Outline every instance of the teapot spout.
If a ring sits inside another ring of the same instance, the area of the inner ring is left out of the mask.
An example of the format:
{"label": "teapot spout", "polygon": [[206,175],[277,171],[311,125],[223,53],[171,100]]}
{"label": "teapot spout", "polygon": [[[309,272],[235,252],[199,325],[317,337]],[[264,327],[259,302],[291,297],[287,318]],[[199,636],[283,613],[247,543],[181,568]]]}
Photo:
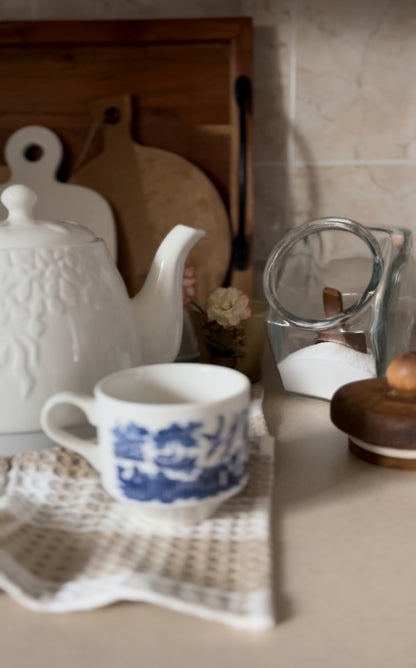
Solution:
{"label": "teapot spout", "polygon": [[162,242],[157,251],[142,289],[132,300],[132,306],[135,313],[137,325],[139,330],[144,364],[171,362],[175,359],[179,351],[181,341],[183,325],[183,298],[182,285],[184,266],[187,255],[196,242],[205,236],[206,232],[182,225],[177,225],[170,231]]}

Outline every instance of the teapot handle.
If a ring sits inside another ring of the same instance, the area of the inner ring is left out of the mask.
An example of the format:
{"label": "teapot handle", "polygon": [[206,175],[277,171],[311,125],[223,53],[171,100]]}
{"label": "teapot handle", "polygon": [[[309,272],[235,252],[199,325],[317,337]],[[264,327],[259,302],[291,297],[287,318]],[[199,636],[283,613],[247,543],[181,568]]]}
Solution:
{"label": "teapot handle", "polygon": [[75,436],[65,429],[56,424],[53,418],[52,408],[60,404],[71,404],[81,409],[85,414],[89,423],[96,427],[96,400],[91,396],[78,394],[71,392],[63,392],[52,396],[47,400],[42,409],[41,414],[41,426],[45,433],[53,440],[61,445],[70,449],[76,452],[85,458],[97,471],[101,472],[101,468],[99,447],[96,439],[86,439]]}

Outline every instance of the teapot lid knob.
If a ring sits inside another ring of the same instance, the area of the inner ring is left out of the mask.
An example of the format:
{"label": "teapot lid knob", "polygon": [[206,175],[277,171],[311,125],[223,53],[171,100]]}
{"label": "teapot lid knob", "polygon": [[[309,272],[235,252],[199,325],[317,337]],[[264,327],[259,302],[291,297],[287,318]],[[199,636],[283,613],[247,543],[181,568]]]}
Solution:
{"label": "teapot lid knob", "polygon": [[29,225],[34,223],[34,207],[37,201],[37,196],[35,192],[27,186],[15,184],[5,189],[1,195],[1,203],[7,208],[9,212],[8,220],[11,225]]}
{"label": "teapot lid knob", "polygon": [[38,220],[34,218],[34,208],[38,198],[35,191],[23,184],[14,184],[5,188],[0,197],[2,203],[8,210],[9,214],[6,220],[0,221],[0,250],[11,248],[29,248],[66,247],[82,244],[96,240],[95,234],[90,230],[74,222],[49,220]]}

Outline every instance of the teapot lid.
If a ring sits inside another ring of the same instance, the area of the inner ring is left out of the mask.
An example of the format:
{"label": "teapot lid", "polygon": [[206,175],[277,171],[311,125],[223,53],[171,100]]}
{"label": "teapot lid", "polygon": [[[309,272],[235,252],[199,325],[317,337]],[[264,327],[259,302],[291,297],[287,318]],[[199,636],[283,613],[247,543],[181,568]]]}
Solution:
{"label": "teapot lid", "polygon": [[37,195],[33,190],[23,185],[11,185],[4,190],[1,195],[1,201],[9,213],[8,217],[0,222],[0,249],[8,248],[61,247],[82,244],[92,241],[98,238],[90,230],[74,222],[42,221],[34,219],[33,210],[37,200]]}

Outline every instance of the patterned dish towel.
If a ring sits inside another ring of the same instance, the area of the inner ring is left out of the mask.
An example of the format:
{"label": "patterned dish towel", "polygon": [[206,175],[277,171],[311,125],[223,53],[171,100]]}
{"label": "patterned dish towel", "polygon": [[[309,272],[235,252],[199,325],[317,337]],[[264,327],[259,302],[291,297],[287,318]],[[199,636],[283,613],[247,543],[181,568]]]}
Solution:
{"label": "patterned dish towel", "polygon": [[161,525],[131,517],[101,487],[98,475],[83,458],[61,447],[0,459],[0,587],[14,599],[29,609],[48,612],[66,612],[92,609],[121,600],[148,602],[242,629],[263,630],[275,625],[272,586],[272,561],[270,531],[273,466],[273,439],[268,435],[259,400],[255,400],[250,422],[250,456],[249,483],[240,493],[223,504],[212,517],[195,526]]}

